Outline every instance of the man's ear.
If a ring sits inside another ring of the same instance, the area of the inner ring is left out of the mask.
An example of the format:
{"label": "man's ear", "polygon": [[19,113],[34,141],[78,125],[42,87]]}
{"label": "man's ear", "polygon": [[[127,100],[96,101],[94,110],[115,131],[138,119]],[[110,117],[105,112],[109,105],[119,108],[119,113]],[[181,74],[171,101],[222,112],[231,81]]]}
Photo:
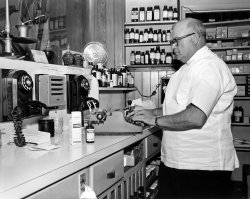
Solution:
{"label": "man's ear", "polygon": [[195,45],[198,45],[200,40],[200,38],[197,34],[193,34],[195,35],[192,35],[192,40]]}

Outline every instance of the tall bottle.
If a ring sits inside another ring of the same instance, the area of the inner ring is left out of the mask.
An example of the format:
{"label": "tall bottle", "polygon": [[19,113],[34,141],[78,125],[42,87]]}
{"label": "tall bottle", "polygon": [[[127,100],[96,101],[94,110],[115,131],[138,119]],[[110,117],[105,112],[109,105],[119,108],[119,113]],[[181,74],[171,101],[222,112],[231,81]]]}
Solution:
{"label": "tall bottle", "polygon": [[129,36],[129,43],[134,43],[135,33],[134,28],[131,28]]}
{"label": "tall bottle", "polygon": [[154,7],[154,11],[153,18],[154,16],[154,21],[160,21],[160,9],[159,5],[155,5]]}
{"label": "tall bottle", "polygon": [[150,64],[155,64],[155,53],[154,48],[151,48],[150,51]]}
{"label": "tall bottle", "polygon": [[125,44],[128,44],[129,42],[129,34],[130,36],[129,29],[127,27],[125,30]]}
{"label": "tall bottle", "polygon": [[155,58],[155,64],[160,64],[160,48],[158,47],[156,47]]}
{"label": "tall bottle", "polygon": [[139,21],[141,22],[145,21],[145,8],[144,7],[140,7],[139,10]]}
{"label": "tall bottle", "polygon": [[151,7],[147,7],[146,16],[146,21],[152,21],[153,19],[153,8]]}
{"label": "tall bottle", "polygon": [[162,13],[163,17],[163,21],[169,20],[168,19],[168,7],[165,5],[163,9],[163,15]]}
{"label": "tall bottle", "polygon": [[149,28],[148,38],[148,42],[151,43],[153,42],[153,36],[154,32],[153,34],[153,28]]}
{"label": "tall bottle", "polygon": [[148,42],[148,36],[149,38],[148,29],[145,29],[144,31],[143,38],[143,42],[146,43]]}
{"label": "tall bottle", "polygon": [[135,63],[135,52],[133,51],[131,51],[130,56],[130,65],[134,65]]}
{"label": "tall bottle", "polygon": [[169,20],[173,20],[173,7],[171,6],[169,6],[168,14],[168,18]]}

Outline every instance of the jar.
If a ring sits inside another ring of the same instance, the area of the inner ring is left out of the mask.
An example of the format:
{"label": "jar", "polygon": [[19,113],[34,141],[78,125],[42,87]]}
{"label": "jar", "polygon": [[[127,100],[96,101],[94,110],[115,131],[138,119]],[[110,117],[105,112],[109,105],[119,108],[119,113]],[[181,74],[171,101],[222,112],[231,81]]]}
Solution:
{"label": "jar", "polygon": [[152,21],[153,19],[153,8],[151,7],[147,7],[146,16],[146,21]]}
{"label": "jar", "polygon": [[132,8],[131,13],[131,21],[134,22],[138,22],[139,18],[139,13],[138,8]]}
{"label": "jar", "polygon": [[162,16],[163,14],[163,18],[164,22],[166,20],[168,20],[168,7],[165,5],[163,9],[163,13]]}
{"label": "jar", "polygon": [[160,21],[160,9],[159,5],[155,5],[154,7],[154,11],[153,18],[154,16],[154,21]]}
{"label": "jar", "polygon": [[145,8],[144,7],[140,7],[139,10],[139,21],[141,22],[145,21]]}

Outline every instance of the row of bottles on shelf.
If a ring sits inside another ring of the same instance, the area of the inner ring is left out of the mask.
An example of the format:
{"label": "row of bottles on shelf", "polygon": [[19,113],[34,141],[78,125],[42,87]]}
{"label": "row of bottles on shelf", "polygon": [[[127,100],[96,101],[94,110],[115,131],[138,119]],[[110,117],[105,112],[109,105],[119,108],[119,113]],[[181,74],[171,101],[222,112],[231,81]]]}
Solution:
{"label": "row of bottles on shelf", "polygon": [[137,51],[133,51],[133,49],[130,54],[130,65],[136,65],[153,64],[151,65],[158,64],[172,64],[173,60],[173,56],[171,52],[165,52],[165,49],[160,49],[159,45],[158,47],[154,48],[149,49],[151,50],[146,50],[146,52]]}
{"label": "row of bottles on shelf", "polygon": [[162,21],[173,20],[177,20],[178,18],[178,12],[177,8],[173,8],[173,6],[169,6],[165,5],[164,6],[162,10],[159,5],[156,5],[153,7],[150,6],[146,8],[144,7],[133,7],[131,11],[131,22],[136,22],[153,21],[157,21],[164,20]]}
{"label": "row of bottles on shelf", "polygon": [[125,44],[132,43],[144,43],[163,42],[169,42],[171,39],[171,33],[170,29],[166,30],[162,30],[162,29],[155,30],[152,28],[142,30],[131,28],[132,29],[126,28],[125,31]]}
{"label": "row of bottles on shelf", "polygon": [[114,87],[129,88],[133,88],[134,86],[134,78],[131,72],[128,71],[127,66],[123,66],[119,68],[109,68],[111,69],[104,68],[100,65],[92,65],[92,68],[91,73],[98,81],[99,87]]}
{"label": "row of bottles on shelf", "polygon": [[244,121],[244,108],[243,110],[242,106],[235,106],[233,110],[232,118],[232,122],[237,123],[243,123]]}

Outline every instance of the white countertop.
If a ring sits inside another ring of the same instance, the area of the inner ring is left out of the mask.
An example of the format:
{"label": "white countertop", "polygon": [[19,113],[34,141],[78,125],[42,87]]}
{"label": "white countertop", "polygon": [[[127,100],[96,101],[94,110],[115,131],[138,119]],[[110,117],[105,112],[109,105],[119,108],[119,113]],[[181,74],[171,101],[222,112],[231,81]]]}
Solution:
{"label": "white countertop", "polygon": [[82,144],[70,145],[68,141],[65,138],[60,148],[50,151],[30,151],[22,147],[17,147],[13,144],[0,147],[0,199],[22,198],[69,175],[86,167],[118,151],[135,142],[144,138],[157,131],[157,128],[149,128],[144,130],[142,134],[121,136],[96,136],[94,144],[88,144],[84,141]]}

